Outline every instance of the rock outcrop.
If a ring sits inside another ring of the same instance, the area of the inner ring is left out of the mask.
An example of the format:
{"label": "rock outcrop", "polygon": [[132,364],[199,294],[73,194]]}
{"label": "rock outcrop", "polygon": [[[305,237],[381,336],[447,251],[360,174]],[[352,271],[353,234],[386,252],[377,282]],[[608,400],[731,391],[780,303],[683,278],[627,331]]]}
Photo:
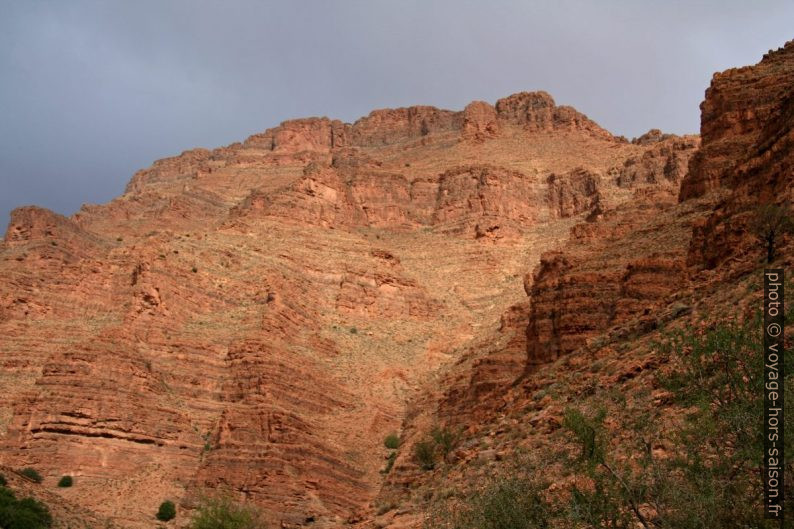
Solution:
{"label": "rock outcrop", "polygon": [[701,107],[701,149],[691,162],[688,176],[682,183],[680,195],[681,200],[698,197],[710,191],[723,187],[732,189],[747,181],[749,167],[742,168],[744,164],[755,165],[764,159],[769,163],[774,154],[779,156],[782,146],[779,142],[786,142],[786,131],[791,131],[791,95],[794,84],[794,44],[790,42],[776,51],[770,51],[757,65],[730,69],[714,75]]}
{"label": "rock outcrop", "polygon": [[680,186],[687,172],[690,159],[697,151],[700,139],[696,136],[688,136],[680,137],[673,135],[660,135],[651,140],[645,135],[634,141],[638,144],[652,147],[639,156],[628,158],[618,170],[616,182],[620,187],[631,188],[644,184],[655,184],[670,190],[671,194],[677,195]]}
{"label": "rock outcrop", "polygon": [[522,92],[499,100],[496,104],[496,110],[499,118],[510,123],[517,124],[531,131],[550,131],[554,130],[571,131],[579,131],[606,139],[613,139],[612,135],[585,116],[569,106],[557,106],[552,98],[547,92]]}
{"label": "rock outcrop", "polygon": [[[734,69],[715,75],[702,106],[702,149],[691,161],[689,174],[682,185],[680,199],[685,200],[701,196],[713,189],[728,194],[710,216],[696,226],[688,258],[689,265],[705,268],[713,268],[728,261],[758,255],[763,250],[751,228],[762,204],[787,204],[792,198],[792,176],[794,169],[794,40],[778,50],[769,53],[755,66]],[[752,264],[745,259],[742,269],[746,271]]]}
{"label": "rock outcrop", "polygon": [[[591,219],[572,232],[578,242],[625,238],[657,214],[666,192],[660,177],[636,176],[630,192],[615,181],[615,168],[651,156],[653,167],[679,155],[671,138],[633,144],[616,138],[571,107],[557,106],[547,93],[520,93],[491,104],[476,101],[460,112],[424,107],[378,110],[351,124],[325,118],[295,119],[227,147],[190,150],[134,174],[123,195],[104,205],[86,205],[70,218],[32,207],[15,210],[0,249],[0,465],[37,467],[47,481],[68,472],[79,484],[69,498],[128,528],[148,527],[160,501],[169,497],[180,504],[176,525],[183,526],[198,496],[217,488],[260,505],[272,527],[338,527],[368,518],[384,480],[410,484],[415,467],[405,450],[385,478],[382,438],[403,428],[425,389],[441,383],[450,413],[464,414],[469,402],[483,402],[524,373],[528,346],[542,360],[568,352],[599,330],[659,302],[680,281],[678,246],[666,243],[628,256],[633,240],[595,273],[586,251],[548,255],[529,291],[536,291],[530,309],[522,288],[523,275],[567,239],[572,225]],[[588,304],[586,283],[605,289],[598,305]],[[622,205],[642,214],[630,222],[609,212]],[[576,323],[572,313],[585,309],[586,325]]]}
{"label": "rock outcrop", "polygon": [[599,187],[601,182],[601,176],[583,168],[578,168],[563,175],[551,174],[548,178],[548,199],[552,214],[561,217],[569,217],[578,215],[584,212],[591,212],[600,205]]}
{"label": "rock outcrop", "polygon": [[[792,196],[794,148],[794,46],[794,41],[764,57],[760,64],[716,74],[703,104],[702,149],[696,136],[677,137],[652,130],[629,144],[644,148],[611,165],[592,167],[588,164],[546,173],[544,200],[558,227],[567,214],[576,219],[562,243],[543,252],[523,280],[527,299],[505,310],[498,333],[463,350],[458,361],[442,372],[438,382],[415,398],[403,428],[409,446],[426,438],[439,425],[458,434],[456,447],[446,458],[442,469],[422,472],[408,457],[399,456],[380,498],[405,505],[409,494],[430,496],[451,483],[476,490],[490,476],[509,473],[514,459],[533,461],[552,485],[545,491],[554,496],[571,486],[569,468],[552,462],[565,440],[554,432],[564,427],[566,407],[609,406],[613,391],[617,398],[603,426],[616,438],[610,448],[616,456],[627,447],[617,420],[635,421],[653,407],[660,406],[676,420],[684,420],[685,411],[673,405],[671,395],[659,388],[659,373],[667,373],[669,359],[657,347],[668,329],[686,329],[709,313],[750,318],[760,302],[757,272],[762,250],[751,230],[759,205],[779,205],[785,211]],[[496,109],[517,123],[526,112],[525,127],[543,131],[555,120],[543,97],[535,95]],[[789,236],[779,237],[775,266],[790,267],[794,254]],[[409,508],[392,511],[388,523],[418,527]],[[526,347],[522,368],[516,368],[515,348]],[[666,447],[660,443],[648,447],[664,457]],[[516,335],[515,327],[526,327],[525,336]]]}
{"label": "rock outcrop", "polygon": [[602,220],[576,225],[566,249],[543,254],[539,267],[526,280],[526,288],[531,302],[529,324],[527,328],[528,366],[547,363],[587,345],[589,341],[612,328],[649,314],[666,302],[669,296],[686,289],[688,281],[685,258],[693,222],[699,218],[696,212],[675,210],[673,199],[663,192],[648,196],[635,196],[635,201],[615,210],[609,210]]}

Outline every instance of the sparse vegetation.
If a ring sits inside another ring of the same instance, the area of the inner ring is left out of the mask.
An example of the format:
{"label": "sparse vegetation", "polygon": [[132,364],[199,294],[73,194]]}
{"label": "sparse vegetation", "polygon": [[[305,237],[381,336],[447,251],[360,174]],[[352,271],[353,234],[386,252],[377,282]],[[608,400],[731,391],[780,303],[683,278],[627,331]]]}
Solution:
{"label": "sparse vegetation", "polygon": [[41,483],[43,481],[43,477],[34,469],[30,467],[26,467],[20,471],[20,475],[21,474],[37,483]]}
{"label": "sparse vegetation", "polygon": [[213,498],[205,498],[199,506],[189,525],[189,529],[264,529],[267,527],[262,520],[261,514],[258,509],[250,505],[236,503],[227,495]]}
{"label": "sparse vegetation", "polygon": [[71,487],[73,484],[73,480],[72,476],[68,475],[63,475],[60,479],[57,485],[58,487],[65,488]]}
{"label": "sparse vegetation", "polygon": [[435,468],[436,460],[436,452],[434,443],[430,440],[424,440],[416,443],[413,448],[413,454],[415,460],[423,470],[431,470]]}
{"label": "sparse vegetation", "polygon": [[4,475],[2,474],[0,474],[0,487],[3,487],[7,485],[7,481]]}
{"label": "sparse vegetation", "polygon": [[614,463],[608,461],[606,451],[606,437],[603,426],[606,413],[603,409],[598,410],[593,417],[587,417],[580,410],[569,408],[565,413],[563,424],[574,436],[581,448],[577,461],[584,475],[588,477],[591,485],[587,487],[572,485],[567,515],[570,520],[583,524],[587,527],[606,527],[630,529],[633,525],[629,512],[633,513],[640,525],[648,529],[648,523],[639,508],[643,500],[641,490],[636,490],[623,479],[614,468]]}
{"label": "sparse vegetation", "polygon": [[[626,444],[633,464],[621,463],[624,459],[611,456],[603,425],[606,415],[602,409],[590,416],[573,409],[566,411],[564,425],[573,435],[582,449],[577,461],[591,485],[587,487],[573,487],[567,513],[568,518],[587,527],[701,529],[716,529],[726,527],[772,527],[764,519],[758,458],[763,451],[763,437],[760,422],[763,405],[763,360],[759,317],[750,322],[722,320],[715,324],[670,333],[659,347],[668,356],[674,368],[665,376],[658,376],[661,385],[670,392],[686,415],[683,423],[672,435],[654,428],[651,421],[641,417],[624,421],[624,430],[632,434],[639,449],[631,455],[631,443]],[[654,440],[664,435],[673,444],[671,454],[663,459],[654,455]],[[786,467],[786,509],[791,509],[794,487],[789,483],[794,465],[789,462]],[[788,395],[794,392],[794,376],[789,375],[784,381]],[[794,421],[793,403],[786,403],[786,422]],[[793,436],[786,431],[785,450],[794,450]],[[785,372],[793,373],[790,357]],[[792,311],[788,311],[787,321],[792,321]]]}
{"label": "sparse vegetation", "polygon": [[444,460],[445,460],[452,451],[456,448],[460,438],[460,433],[447,427],[440,427],[436,426],[431,431],[431,437],[437,447],[440,451]]}
{"label": "sparse vegetation", "polygon": [[394,433],[387,435],[384,440],[384,444],[386,448],[394,450],[398,449],[400,445],[400,439],[398,435]]}
{"label": "sparse vegetation", "polygon": [[387,462],[386,466],[382,472],[382,474],[388,474],[391,470],[392,469],[395,462],[397,456],[397,452],[391,452],[387,458]]}
{"label": "sparse vegetation", "polygon": [[49,528],[52,524],[52,518],[47,507],[42,503],[32,498],[17,499],[14,492],[4,486],[0,488],[0,526],[4,529],[44,529]]}
{"label": "sparse vegetation", "polygon": [[751,226],[752,230],[766,249],[766,259],[767,263],[773,262],[776,256],[776,250],[781,238],[784,234],[791,233],[794,229],[794,223],[791,218],[789,203],[784,203],[783,205],[769,204],[765,204],[760,206],[755,210],[753,222]]}
{"label": "sparse vegetation", "polygon": [[172,520],[176,515],[176,508],[174,503],[170,500],[166,500],[161,503],[155,517],[159,520],[166,522]]}
{"label": "sparse vegetation", "polygon": [[351,327],[349,331],[352,334],[356,334],[358,333],[358,329],[355,327]]}
{"label": "sparse vegetation", "polygon": [[208,431],[201,435],[204,444],[202,449],[202,453],[208,452],[212,450],[212,444],[211,439],[212,435],[210,431]]}
{"label": "sparse vegetation", "polygon": [[[564,449],[551,456],[573,472],[564,493],[553,492],[531,479],[536,473],[527,464],[521,467],[521,478],[499,478],[483,488],[448,498],[433,510],[426,525],[427,529],[533,528],[562,527],[576,529],[636,529],[717,529],[735,527],[760,529],[777,527],[776,522],[763,519],[762,490],[759,461],[764,442],[760,423],[764,392],[761,317],[747,320],[721,319],[665,334],[655,347],[668,361],[663,371],[656,373],[657,384],[671,393],[675,412],[648,408],[651,390],[633,389],[631,394],[634,404],[615,388],[598,391],[564,413],[562,434],[575,443],[576,453]],[[794,423],[794,360],[788,355],[785,368],[786,423]],[[436,433],[417,448],[417,461],[434,463],[444,439]],[[785,510],[794,509],[794,463],[785,463]],[[785,450],[794,452],[794,435],[785,431]],[[787,311],[786,323],[794,321],[794,310]],[[609,432],[621,431],[618,442]]]}
{"label": "sparse vegetation", "polygon": [[537,529],[550,527],[553,511],[542,495],[544,487],[525,477],[510,476],[496,479],[486,485],[483,490],[474,492],[461,501],[446,502],[432,513],[425,525],[425,529]]}
{"label": "sparse vegetation", "polygon": [[196,266],[193,266],[191,270],[193,274],[198,272],[198,270]]}
{"label": "sparse vegetation", "polygon": [[429,435],[429,436],[415,444],[413,450],[414,459],[420,466],[424,470],[431,470],[435,467],[439,454],[444,462],[448,456],[458,445],[460,438],[460,432],[446,427],[434,426]]}
{"label": "sparse vegetation", "polygon": [[389,501],[387,502],[376,502],[375,507],[376,505],[376,515],[379,516],[384,514],[396,508],[398,506],[397,502]]}

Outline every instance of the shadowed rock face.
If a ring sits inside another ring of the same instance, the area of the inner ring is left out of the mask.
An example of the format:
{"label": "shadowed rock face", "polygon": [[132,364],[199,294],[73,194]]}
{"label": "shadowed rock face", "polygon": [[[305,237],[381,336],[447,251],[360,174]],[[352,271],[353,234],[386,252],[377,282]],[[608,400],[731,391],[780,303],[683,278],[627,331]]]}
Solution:
{"label": "shadowed rock face", "polygon": [[[734,69],[715,75],[701,107],[703,143],[701,152],[692,159],[689,174],[682,185],[680,199],[687,200],[713,190],[727,195],[710,217],[700,222],[694,232],[687,263],[696,267],[713,268],[746,254],[757,256],[761,250],[750,228],[757,208],[762,204],[779,204],[792,200],[792,176],[794,172],[794,52],[794,41],[790,41],[783,48],[769,53],[755,66]],[[742,270],[753,266],[751,262],[746,262]]]}
{"label": "shadowed rock face", "polygon": [[601,182],[601,176],[582,168],[578,168],[563,175],[551,174],[548,179],[548,200],[553,214],[559,217],[569,217],[592,211],[599,206],[600,199],[599,190]]}
{"label": "shadowed rock face", "polygon": [[637,197],[636,201],[619,210],[612,210],[604,219],[576,227],[565,249],[544,254],[533,275],[527,278],[527,289],[531,302],[529,324],[527,328],[528,367],[547,363],[587,345],[589,341],[613,327],[619,326],[639,316],[650,314],[668,301],[668,297],[686,288],[688,282],[684,258],[691,229],[691,215],[677,217],[666,212],[675,204],[667,195],[660,194],[649,197]]}
{"label": "shadowed rock face", "polygon": [[654,136],[649,137],[647,134],[636,140],[638,144],[653,146],[649,150],[636,157],[629,158],[619,170],[616,181],[619,186],[627,188],[632,188],[639,184],[656,184],[668,190],[673,195],[677,194],[682,181],[687,173],[687,169],[689,162],[699,145],[699,138],[695,136],[688,136],[680,137],[668,135]]}
{"label": "shadowed rock face", "polygon": [[[596,270],[581,265],[606,246],[590,249],[589,244],[623,237],[666,208],[683,159],[696,148],[696,140],[669,137],[633,143],[617,139],[573,108],[557,106],[547,93],[516,93],[492,105],[477,101],[459,112],[420,107],[376,111],[352,124],[323,118],[293,120],[225,148],[191,150],[135,173],[123,195],[104,205],[87,205],[69,219],[37,207],[15,209],[0,251],[0,465],[36,467],[48,480],[69,473],[80,485],[58,493],[127,527],[148,527],[161,500],[178,500],[180,525],[197,497],[208,489],[225,489],[262,507],[272,525],[336,527],[372,516],[372,503],[385,481],[383,437],[408,425],[411,402],[421,402],[424,389],[445,380],[451,410],[496,391],[525,371],[527,347],[538,362],[569,352],[597,330],[658,302],[683,279],[680,264],[684,246],[673,246],[658,255],[617,255]],[[392,475],[410,485],[410,461],[399,459]],[[574,224],[591,219],[571,232],[579,254],[558,253]],[[525,286],[534,298],[530,309],[522,285],[524,274],[540,262],[540,269]],[[631,160],[642,169],[618,179]],[[644,212],[628,222],[620,210]],[[598,290],[597,306],[587,301]]]}
{"label": "shadowed rock face", "polygon": [[[790,199],[794,174],[794,42],[766,55],[758,65],[716,73],[702,105],[702,147],[697,151],[698,137],[670,137],[655,129],[632,142],[650,147],[636,157],[629,157],[615,174],[618,187],[631,188],[638,183],[657,183],[655,194],[637,193],[634,200],[604,214],[597,221],[576,226],[564,250],[546,253],[526,285],[532,302],[527,333],[529,367],[545,363],[582,348],[601,333],[652,314],[689,286],[691,277],[700,267],[713,268],[727,263],[731,269],[723,271],[728,278],[755,268],[760,249],[750,227],[754,208],[763,203],[781,203]],[[549,185],[553,203],[560,204],[560,211],[577,211],[576,199],[565,199],[577,179],[561,180],[553,174]],[[586,197],[590,181],[582,172],[577,197]],[[673,208],[670,191],[680,184],[681,205]],[[687,160],[690,172],[684,176]]]}
{"label": "shadowed rock face", "polygon": [[[591,212],[573,226],[562,244],[541,254],[537,266],[527,268],[524,284],[528,299],[505,310],[500,334],[471,348],[449,369],[440,388],[416,399],[414,413],[405,430],[420,439],[435,421],[463,430],[465,441],[445,469],[443,482],[470,483],[468,475],[481,476],[478,463],[506,458],[511,446],[520,442],[509,435],[529,412],[530,437],[547,451],[553,441],[537,439],[561,426],[563,409],[537,389],[552,387],[562,373],[571,370],[584,378],[591,363],[611,361],[616,373],[601,381],[611,385],[635,378],[640,372],[656,369],[658,360],[633,358],[632,351],[653,337],[660,325],[692,310],[701,300],[708,299],[699,310],[741,314],[734,305],[738,282],[759,268],[765,254],[750,230],[758,204],[778,204],[791,200],[794,175],[794,41],[765,56],[759,64],[716,74],[703,104],[702,148],[697,137],[671,137],[654,130],[631,142],[647,148],[602,172],[579,169],[549,174],[545,194],[553,216]],[[399,496],[400,486],[435,488],[441,480],[415,471],[406,461],[389,480],[383,497]],[[790,237],[781,239],[778,250],[780,266],[790,267],[793,254]],[[649,390],[649,381],[621,388],[626,394]],[[589,389],[581,387],[561,398],[568,403]],[[534,97],[530,108],[544,108],[543,99]],[[524,358],[515,356],[516,347],[526,347]],[[621,192],[632,195],[629,200],[617,200]]]}
{"label": "shadowed rock face", "polygon": [[[769,160],[773,153],[779,153],[785,143],[790,140],[791,124],[791,96],[794,83],[794,45],[790,41],[783,48],[767,54],[757,65],[730,69],[714,75],[701,107],[701,132],[702,148],[691,161],[688,176],[682,183],[680,196],[681,200],[702,196],[709,191],[725,187],[732,190],[748,181],[750,167]],[[750,178],[758,183],[760,178]]]}

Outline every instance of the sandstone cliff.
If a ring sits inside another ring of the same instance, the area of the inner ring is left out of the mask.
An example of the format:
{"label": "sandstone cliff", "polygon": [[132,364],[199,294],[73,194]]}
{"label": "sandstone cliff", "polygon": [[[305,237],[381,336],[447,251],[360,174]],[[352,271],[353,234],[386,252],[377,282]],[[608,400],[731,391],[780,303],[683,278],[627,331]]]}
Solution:
{"label": "sandstone cliff", "polygon": [[[748,254],[758,256],[761,250],[754,237],[752,226],[758,207],[763,204],[783,204],[792,200],[792,185],[794,137],[794,40],[780,49],[769,53],[755,66],[729,70],[714,76],[702,107],[702,149],[692,160],[687,177],[681,185],[681,201],[712,191],[726,195],[709,218],[700,222],[694,233],[688,260],[690,265],[706,268],[712,268]],[[741,270],[747,272],[748,260],[742,259],[745,265]]]}
{"label": "sandstone cliff", "polygon": [[[561,494],[571,483],[571,470],[560,465],[558,456],[567,443],[561,434],[564,409],[583,404],[600,391],[599,406],[611,406],[607,427],[620,458],[628,445],[618,424],[652,415],[661,419],[663,431],[686,415],[659,386],[659,377],[668,361],[659,351],[663,328],[689,328],[702,318],[750,318],[760,302],[756,271],[763,265],[763,250],[751,232],[753,213],[760,204],[782,204],[791,199],[794,156],[792,109],[794,41],[765,56],[759,64],[716,74],[702,106],[702,145],[697,137],[677,138],[654,130],[631,142],[647,149],[603,170],[579,168],[548,174],[546,196],[552,218],[580,215],[563,244],[540,254],[537,266],[527,268],[524,283],[527,299],[506,309],[497,333],[463,351],[459,360],[442,371],[435,384],[413,398],[404,428],[408,444],[422,441],[438,425],[459,434],[455,448],[439,468],[423,472],[403,450],[378,500],[383,505],[413,505],[413,509],[389,510],[375,520],[379,526],[419,526],[420,512],[433,502],[443,502],[451,483],[457,491],[473,489],[494,474],[509,473],[511,461],[532,462],[551,484],[546,493]],[[777,266],[790,267],[794,258],[789,238],[779,240]],[[646,447],[659,457],[667,457],[671,440],[662,438]]]}
{"label": "sandstone cliff", "polygon": [[[557,106],[547,93],[520,93],[491,104],[476,101],[460,112],[420,107],[376,111],[352,124],[324,118],[293,120],[225,148],[190,150],[134,174],[123,195],[104,205],[87,205],[69,219],[37,207],[15,210],[0,250],[0,463],[14,467],[35,466],[48,483],[65,472],[75,476],[79,486],[59,493],[125,527],[149,527],[159,502],[169,497],[179,504],[178,526],[184,524],[196,497],[208,490],[227,489],[237,497],[259,504],[273,525],[331,527],[371,520],[383,481],[410,483],[417,470],[407,451],[400,452],[393,473],[384,478],[384,436],[413,429],[413,413],[428,387],[446,387],[449,409],[464,414],[464,402],[483,400],[524,373],[528,346],[537,362],[569,352],[605,327],[629,320],[636,311],[662,304],[668,294],[686,281],[681,269],[684,247],[677,241],[691,220],[682,219],[668,235],[646,236],[661,227],[670,187],[680,180],[680,166],[696,147],[696,139],[670,137],[634,143],[619,140],[571,107]],[[593,266],[587,241],[618,239],[639,228],[648,232],[623,242],[623,252]],[[556,258],[572,227],[588,217],[592,222],[573,231],[574,255]],[[538,302],[528,307],[523,277],[540,262],[542,271],[526,286]],[[596,306],[587,300],[587,288],[604,291]],[[643,214],[627,221],[620,207]],[[585,323],[572,322],[576,311],[585,311]],[[641,238],[646,246],[628,256]]]}

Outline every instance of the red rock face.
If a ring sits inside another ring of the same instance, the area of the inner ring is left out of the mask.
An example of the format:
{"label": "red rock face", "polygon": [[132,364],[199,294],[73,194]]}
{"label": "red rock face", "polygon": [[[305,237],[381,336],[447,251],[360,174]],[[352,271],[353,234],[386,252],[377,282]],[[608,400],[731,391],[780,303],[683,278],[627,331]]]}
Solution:
{"label": "red rock face", "polygon": [[[757,66],[731,70],[715,76],[703,102],[702,147],[693,157],[698,138],[667,136],[653,130],[633,143],[651,147],[639,156],[628,158],[617,172],[617,185],[630,188],[638,184],[657,184],[660,190],[673,189],[681,181],[681,200],[701,196],[721,186],[732,191],[709,215],[692,215],[696,203],[672,210],[668,201],[652,203],[639,195],[638,210],[610,211],[606,219],[576,227],[566,250],[544,255],[529,284],[531,303],[528,337],[528,365],[545,363],[583,347],[590,339],[629,320],[650,314],[671,295],[686,288],[690,274],[685,264],[710,268],[728,260],[753,268],[753,246],[758,247],[750,229],[753,209],[760,203],[779,203],[791,197],[794,109],[790,95],[794,89],[794,45],[790,44],[766,56]],[[587,197],[590,187],[580,185],[577,193],[557,183],[555,174],[550,180],[551,203],[560,204],[558,212],[581,211],[577,197]],[[680,239],[663,238],[664,244],[655,244],[652,253],[645,253],[633,230],[648,234],[678,232]],[[672,227],[652,226],[655,215],[668,215]],[[682,180],[684,167],[689,159],[689,174]]]}
{"label": "red rock face", "polygon": [[539,266],[526,281],[531,304],[529,324],[527,328],[528,366],[547,363],[587,345],[590,340],[612,328],[645,316],[669,302],[672,295],[687,288],[688,278],[684,259],[693,223],[702,216],[690,210],[677,210],[669,196],[663,191],[649,196],[636,195],[634,203],[609,211],[599,220],[576,226],[565,250],[552,252],[543,255]]}
{"label": "red rock face", "polygon": [[[420,107],[376,111],[352,124],[321,118],[293,120],[225,148],[190,150],[135,174],[123,195],[104,205],[86,205],[70,219],[36,207],[15,210],[0,252],[0,465],[36,467],[49,480],[68,472],[79,480],[70,498],[127,527],[148,527],[160,501],[167,498],[180,502],[178,525],[185,522],[197,495],[220,488],[262,506],[271,525],[299,526],[309,519],[330,528],[368,516],[383,481],[383,437],[402,428],[425,387],[444,381],[449,409],[462,413],[468,403],[482,401],[523,373],[528,346],[537,362],[566,353],[596,332],[663,298],[678,283],[680,248],[668,242],[636,253],[630,234],[659,213],[665,192],[659,178],[637,173],[628,192],[616,178],[628,160],[651,158],[649,174],[670,162],[676,168],[689,147],[678,149],[671,138],[634,144],[619,140],[570,107],[557,107],[546,93],[521,93],[490,104],[476,101],[460,112]],[[568,239],[570,227],[588,216],[594,219],[571,232],[582,251],[547,254],[532,284],[532,308],[528,308],[521,278],[540,261],[540,255]],[[597,240],[626,238],[623,250],[604,266],[594,264],[585,245]],[[405,454],[388,480],[409,479],[412,465]],[[627,206],[635,220],[609,212]]]}
{"label": "red rock face", "polygon": [[501,237],[508,234],[514,235],[533,223],[537,214],[537,185],[534,180],[519,172],[490,166],[463,166],[446,171],[440,175],[433,219],[434,224],[443,226],[445,231],[456,231],[481,237],[486,236]]}
{"label": "red rock face", "polygon": [[714,75],[701,107],[701,131],[702,147],[691,163],[688,177],[682,183],[680,198],[684,200],[702,195],[720,187],[734,188],[746,180],[742,176],[741,165],[764,155],[776,143],[784,138],[779,137],[791,124],[786,125],[786,107],[790,106],[792,87],[794,83],[794,45],[791,41],[782,48],[767,54],[758,65],[731,69]]}
{"label": "red rock face", "polygon": [[520,125],[529,130],[536,131],[564,130],[573,131],[579,131],[606,139],[613,139],[612,135],[582,114],[571,107],[565,106],[557,106],[551,96],[545,92],[522,92],[497,101],[496,110],[500,119],[511,123]]}
{"label": "red rock face", "polygon": [[466,106],[463,112],[463,137],[478,142],[498,136],[499,131],[499,124],[496,109],[491,105],[485,102],[479,101],[475,101]]}
{"label": "red rock face", "polygon": [[601,182],[601,176],[582,168],[578,168],[563,175],[551,174],[548,178],[548,201],[553,214],[559,217],[569,217],[578,215],[584,212],[591,212],[599,206],[600,196],[598,189]]}
{"label": "red rock face", "polygon": [[697,151],[700,139],[696,136],[657,135],[652,133],[659,131],[652,131],[635,141],[641,145],[648,145],[653,147],[640,155],[641,156],[629,158],[619,170],[617,182],[620,187],[631,188],[641,184],[655,184],[669,190],[671,194],[676,195],[687,171],[688,165],[691,158]]}
{"label": "red rock face", "polygon": [[[658,356],[634,357],[660,325],[679,314],[736,303],[736,289],[744,289],[748,275],[758,269],[762,252],[750,229],[758,204],[780,204],[791,199],[794,153],[793,42],[768,55],[757,65],[716,74],[703,104],[702,147],[698,152],[699,138],[666,135],[655,129],[630,143],[643,149],[607,164],[579,164],[545,172],[540,200],[546,203],[535,222],[562,241],[539,255],[536,266],[525,267],[524,286],[528,298],[504,309],[500,325],[462,349],[455,362],[439,372],[439,377],[412,401],[403,429],[406,444],[410,447],[439,423],[462,433],[464,440],[440,471],[423,472],[402,452],[385,484],[380,499],[407,498],[406,490],[435,491],[452,483],[478,485],[477,480],[505,468],[515,445],[554,453],[559,437],[543,437],[562,426],[565,405],[592,390],[561,373],[560,368],[585,378],[597,362],[610,362],[614,370],[598,382],[631,394],[652,384],[649,378],[639,383],[641,375],[659,367]],[[518,94],[496,104],[498,124],[514,123],[529,130],[546,131],[586,122],[562,119],[543,94]],[[421,527],[420,521],[400,511],[376,520],[379,525]],[[780,242],[778,264],[789,266],[793,255],[789,239]],[[546,391],[565,379],[568,393],[554,400]],[[578,138],[598,133],[584,124]],[[570,214],[577,220],[565,226],[562,220]],[[532,438],[543,439],[537,444],[520,444]],[[625,146],[620,140],[611,139],[612,146]]]}
{"label": "red rock face", "polygon": [[794,42],[789,42],[782,48],[768,54],[755,66],[733,69],[714,76],[702,107],[702,150],[690,163],[690,171],[682,186],[681,201],[700,196],[713,189],[728,194],[710,216],[695,227],[687,263],[696,267],[713,268],[730,261],[743,262],[742,271],[753,267],[762,250],[751,229],[759,204],[779,204],[792,199],[792,177],[794,173],[794,99],[790,96],[794,90]]}

